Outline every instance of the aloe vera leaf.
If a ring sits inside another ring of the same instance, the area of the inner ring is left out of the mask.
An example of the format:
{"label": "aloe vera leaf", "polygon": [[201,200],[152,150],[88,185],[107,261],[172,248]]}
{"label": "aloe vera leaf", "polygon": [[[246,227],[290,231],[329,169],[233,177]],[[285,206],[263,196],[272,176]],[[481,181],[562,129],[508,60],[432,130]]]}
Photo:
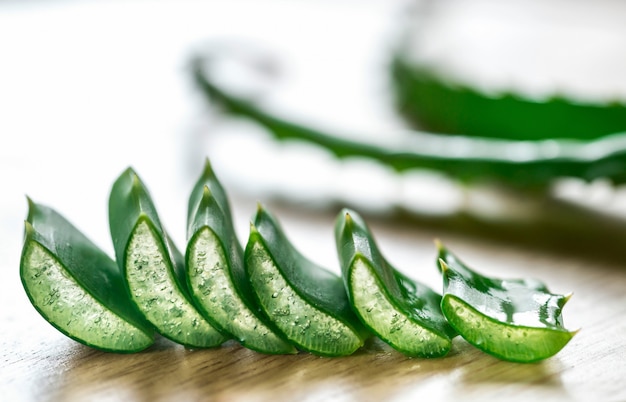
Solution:
{"label": "aloe vera leaf", "polygon": [[245,268],[257,301],[265,313],[283,335],[300,349],[319,355],[328,356],[350,355],[362,346],[370,334],[354,314],[348,300],[341,277],[307,259],[290,243],[275,217],[260,204],[259,204],[251,225],[249,238],[245,250]]}
{"label": "aloe vera leaf", "polygon": [[187,347],[216,347],[226,340],[196,309],[190,296],[185,282],[184,259],[162,227],[154,204],[147,189],[133,169],[129,168],[118,177],[112,187],[109,200],[109,224],[117,261],[123,273],[131,299],[145,317],[162,336]]}
{"label": "aloe vera leaf", "polygon": [[20,275],[23,286],[32,304],[45,320],[67,336],[85,345],[108,352],[129,353],[142,351],[154,343],[154,331],[127,296],[122,275],[116,263],[73,225],[53,209],[28,199],[29,210],[25,226],[25,237],[20,266]]}
{"label": "aloe vera leaf", "polygon": [[292,354],[297,352],[296,348],[288,342],[274,329],[273,325],[263,314],[254,299],[243,265],[243,250],[236,236],[226,193],[207,160],[202,174],[193,188],[189,201],[188,228],[188,244],[186,252],[187,279],[191,295],[195,300],[199,309],[210,322],[224,333],[227,333],[247,348],[263,353],[274,354]]}
{"label": "aloe vera leaf", "polygon": [[501,359],[518,362],[533,362],[548,358],[559,352],[572,338],[578,332],[565,329],[562,317],[562,309],[571,296],[551,293],[543,282],[529,279],[498,279],[481,275],[467,266],[438,242],[439,256],[439,264],[443,273],[444,289],[442,308],[445,317],[464,339],[478,348]]}
{"label": "aloe vera leaf", "polygon": [[205,67],[207,60],[198,56],[192,63],[194,79],[207,98],[231,114],[246,117],[264,127],[278,140],[294,139],[311,143],[326,149],[340,158],[356,156],[369,158],[398,171],[417,169],[430,169],[439,171],[463,182],[491,180],[521,188],[547,188],[555,179],[564,177],[577,178],[588,181],[604,178],[615,184],[626,184],[626,133],[611,134],[590,140],[552,139],[529,141],[508,140],[461,135],[446,135],[415,131],[406,136],[406,143],[399,145],[387,145],[348,140],[339,135],[323,131],[297,123],[277,114],[266,111],[251,100],[234,94],[208,74]]}
{"label": "aloe vera leaf", "polygon": [[466,85],[462,85],[443,78],[435,70],[417,64],[409,59],[403,49],[395,52],[390,69],[391,80],[398,110],[412,121],[428,130],[451,134],[521,140],[539,140],[553,138],[575,138],[583,140],[589,140],[614,133],[626,131],[626,104],[615,102],[606,103],[577,101],[571,100],[557,94],[549,99],[543,100],[527,99],[515,93],[503,93],[499,95],[491,95]]}
{"label": "aloe vera leaf", "polygon": [[426,285],[411,279],[394,268],[382,255],[370,230],[360,215],[353,210],[343,209],[337,217],[335,224],[335,239],[346,290],[354,310],[364,324],[381,339],[403,354],[418,357],[438,357],[446,355],[451,347],[451,339],[457,334],[447,322],[441,311],[441,296]]}

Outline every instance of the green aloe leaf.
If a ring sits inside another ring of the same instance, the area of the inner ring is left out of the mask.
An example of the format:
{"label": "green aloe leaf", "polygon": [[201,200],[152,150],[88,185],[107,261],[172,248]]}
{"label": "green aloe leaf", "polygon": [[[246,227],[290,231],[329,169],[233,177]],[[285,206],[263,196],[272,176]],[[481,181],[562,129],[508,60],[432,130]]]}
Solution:
{"label": "green aloe leaf", "polygon": [[50,324],[69,337],[88,346],[109,352],[128,353],[141,351],[154,343],[154,332],[151,326],[142,316],[128,297],[122,275],[116,263],[66,219],[54,210],[28,199],[29,210],[25,226],[25,237],[20,266],[20,274],[23,286],[33,306]]}
{"label": "green aloe leaf", "polygon": [[416,131],[405,135],[406,141],[401,144],[388,144],[347,139],[345,134],[328,132],[293,121],[287,117],[267,110],[250,99],[237,94],[208,73],[205,65],[211,60],[198,57],[192,62],[194,78],[198,86],[210,100],[231,114],[246,117],[264,127],[278,140],[298,140],[308,142],[326,149],[341,158],[350,157],[366,157],[399,171],[418,169],[437,170],[461,181],[468,182],[486,180],[497,181],[514,187],[546,189],[556,178],[570,177],[585,180],[606,179],[615,184],[626,184],[626,133],[609,134],[591,139],[548,138],[531,141],[478,137],[461,133],[457,135],[446,135]]}
{"label": "green aloe leaf", "polygon": [[443,313],[453,327],[470,343],[488,353],[505,360],[520,362],[533,362],[548,358],[559,352],[572,338],[578,332],[565,329],[562,318],[562,309],[570,296],[551,293],[543,282],[526,279],[500,279],[483,276],[471,269],[439,243],[439,263],[443,272],[444,292],[442,303]]}
{"label": "green aloe leaf", "polygon": [[328,356],[350,355],[361,347],[369,334],[354,314],[348,300],[341,277],[319,266],[305,257],[289,242],[275,217],[259,204],[251,225],[250,235],[245,250],[245,267],[257,300],[264,312],[282,333],[300,349],[319,355]]}
{"label": "green aloe leaf", "polygon": [[193,188],[189,201],[188,228],[188,244],[186,254],[187,279],[191,295],[195,300],[199,309],[215,327],[235,338],[246,347],[259,352],[273,354],[282,354],[297,353],[296,349],[280,335],[275,330],[272,323],[263,315],[254,299],[250,285],[244,270],[243,257],[243,250],[236,236],[226,193],[207,160],[203,173]]}
{"label": "green aloe leaf", "polygon": [[426,357],[437,357],[446,355],[451,348],[451,339],[457,334],[447,322],[441,311],[441,296],[425,285],[409,278],[394,268],[382,255],[369,228],[359,214],[352,210],[344,209],[338,215],[335,226],[335,237],[345,285],[354,310],[366,326],[395,349],[409,356]]}
{"label": "green aloe leaf", "polygon": [[148,321],[152,323],[159,333],[173,341],[188,347],[211,347],[218,346],[226,340],[196,309],[186,286],[184,266],[184,259],[162,227],[154,204],[146,188],[136,173],[130,168],[121,174],[112,187],[109,200],[109,224],[117,261],[123,273],[132,300]]}
{"label": "green aloe leaf", "polygon": [[486,93],[477,88],[457,83],[444,78],[432,67],[421,66],[410,58],[405,49],[395,53],[391,64],[391,76],[398,109],[412,121],[421,127],[438,132],[483,137],[502,138],[520,140],[541,140],[559,138],[573,138],[588,140],[615,133],[626,131],[626,105],[622,102],[609,101],[605,103],[569,99],[557,94],[549,99],[543,100],[526,99],[522,95],[511,93],[496,95]]}

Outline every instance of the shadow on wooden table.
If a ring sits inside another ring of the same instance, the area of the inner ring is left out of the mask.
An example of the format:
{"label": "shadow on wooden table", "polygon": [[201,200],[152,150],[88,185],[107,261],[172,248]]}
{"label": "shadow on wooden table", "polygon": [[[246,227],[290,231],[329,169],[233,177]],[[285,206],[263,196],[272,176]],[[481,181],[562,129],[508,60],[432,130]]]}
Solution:
{"label": "shadow on wooden table", "polygon": [[347,400],[371,401],[390,400],[409,400],[422,395],[432,395],[434,385],[438,392],[457,399],[466,392],[481,391],[479,384],[489,381],[498,381],[526,385],[540,382],[559,391],[558,370],[552,372],[553,366],[540,364],[522,365],[498,361],[472,348],[463,341],[456,343],[448,357],[435,359],[407,358],[376,339],[353,356],[338,358],[322,358],[307,353],[285,356],[264,355],[246,349],[231,341],[219,348],[206,350],[187,350],[160,338],[155,346],[145,352],[129,355],[108,354],[76,346],[82,350],[70,361],[56,400],[70,401],[83,400],[114,400],[139,401],[184,400],[238,401]]}

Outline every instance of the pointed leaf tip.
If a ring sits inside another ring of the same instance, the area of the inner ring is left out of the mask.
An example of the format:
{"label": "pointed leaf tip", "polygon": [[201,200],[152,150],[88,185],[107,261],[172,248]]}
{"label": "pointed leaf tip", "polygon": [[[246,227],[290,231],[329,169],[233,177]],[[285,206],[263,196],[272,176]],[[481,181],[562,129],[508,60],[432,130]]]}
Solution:
{"label": "pointed leaf tip", "polygon": [[25,226],[25,238],[28,237],[32,236],[35,230],[31,223],[29,221],[25,220],[24,222]]}
{"label": "pointed leaf tip", "polygon": [[343,209],[339,214],[337,218],[336,223],[337,224],[336,229],[341,233],[349,232],[353,230],[354,222],[349,210]]}
{"label": "pointed leaf tip", "polygon": [[258,231],[256,227],[253,222],[250,222],[250,233],[251,235],[254,234],[258,233]]}
{"label": "pointed leaf tip", "polygon": [[214,175],[214,171],[211,163],[208,157],[205,158],[205,159],[203,175],[207,177],[213,177]]}
{"label": "pointed leaf tip", "polygon": [[203,190],[203,197],[202,195],[203,200],[206,200],[212,197],[212,193],[208,185],[204,185]]}
{"label": "pointed leaf tip", "polygon": [[141,182],[138,176],[134,171],[130,171],[129,173],[131,176],[132,180],[132,184],[134,188],[142,187],[141,186]]}
{"label": "pointed leaf tip", "polygon": [[27,195],[26,194],[27,206],[28,209],[27,214],[27,221],[31,222],[33,215],[34,210],[36,207],[36,203]]}
{"label": "pointed leaf tip", "polygon": [[440,258],[438,259],[441,270],[444,275],[449,269],[449,267],[448,265],[443,259]]}
{"label": "pointed leaf tip", "polygon": [[573,295],[573,292],[570,292],[562,296],[561,300],[559,301],[559,305],[560,305],[562,309],[564,305],[570,300]]}
{"label": "pointed leaf tip", "polygon": [[135,194],[141,194],[146,193],[146,189],[145,189],[143,184],[137,173],[136,174],[133,170],[129,171],[131,181],[130,186],[130,193]]}
{"label": "pointed leaf tip", "polygon": [[345,222],[346,226],[351,226],[353,224],[353,220],[351,215],[349,211],[345,211]]}
{"label": "pointed leaf tip", "polygon": [[135,170],[134,170],[132,166],[128,166],[124,171],[122,174],[123,175],[135,176],[137,175]]}

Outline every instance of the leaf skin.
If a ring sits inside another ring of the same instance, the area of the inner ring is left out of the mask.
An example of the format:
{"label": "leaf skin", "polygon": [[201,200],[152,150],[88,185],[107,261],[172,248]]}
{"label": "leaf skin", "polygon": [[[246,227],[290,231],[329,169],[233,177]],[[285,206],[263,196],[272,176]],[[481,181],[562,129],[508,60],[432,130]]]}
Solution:
{"label": "leaf skin", "polygon": [[[174,279],[173,284],[180,293],[184,299],[183,303],[190,308],[190,312],[203,321],[202,317],[196,310],[195,304],[189,293],[184,265],[184,257],[177,248],[161,224],[157,211],[147,188],[133,169],[129,167],[117,178],[112,187],[109,199],[109,224],[117,261],[126,279],[126,285],[128,290],[128,273],[126,265],[126,258],[131,239],[136,229],[144,224],[157,239],[164,252],[163,260],[172,274]],[[219,335],[214,328],[205,323],[208,332],[204,334],[204,341],[201,345],[189,343],[179,336],[196,339],[198,341],[200,337],[195,333],[174,335],[169,332],[159,328],[159,323],[152,321],[153,326],[164,336],[188,347],[210,347],[217,346],[225,341],[225,337]],[[141,312],[146,316],[146,311]]]}
{"label": "leaf skin", "polygon": [[146,187],[134,170],[129,167],[119,176],[112,187],[109,199],[109,223],[111,235],[118,264],[122,264],[125,259],[128,243],[138,221],[146,219],[162,239],[165,247],[170,256],[178,284],[181,288],[186,289],[186,285],[184,269],[184,258],[162,226],[156,208]]}
{"label": "leaf skin", "polygon": [[[220,322],[216,314],[205,309],[201,300],[197,302],[198,307],[213,325],[238,340],[243,346],[262,353],[275,354],[292,354],[297,353],[297,349],[280,336],[269,319],[262,313],[254,298],[252,290],[244,269],[244,254],[235,232],[232,219],[231,210],[226,193],[207,159],[201,176],[196,183],[191,193],[188,205],[188,228],[187,235],[189,240],[186,255],[187,282],[192,295],[195,299],[202,298],[201,294],[196,294],[190,281],[190,257],[191,247],[196,237],[204,230],[210,230],[220,242],[213,247],[219,247],[224,253],[226,260],[223,268],[233,284],[234,292],[239,300],[249,311],[260,324],[272,332],[262,336],[258,333],[245,333],[245,329],[235,325],[230,317],[228,322]],[[230,332],[225,328],[232,327]]]}
{"label": "leaf skin", "polygon": [[[273,265],[277,267],[287,286],[300,298],[320,314],[335,320],[349,330],[353,338],[358,339],[358,347],[362,346],[364,342],[371,334],[362,324],[353,312],[346,294],[341,277],[318,265],[303,256],[288,240],[276,218],[259,203],[258,208],[252,220],[250,236],[245,250],[245,266],[248,276],[252,278],[251,271],[257,267],[259,256],[255,254],[257,248],[265,250]],[[289,340],[297,344],[298,348],[323,356],[332,356],[350,354],[357,349],[336,353],[327,353],[306,346],[286,334]],[[260,292],[253,285],[256,299],[263,308]],[[319,338],[314,341],[322,345],[332,341]]]}
{"label": "leaf skin", "polygon": [[[52,325],[68,336],[88,346],[110,352],[127,353],[137,352],[151,346],[154,340],[154,330],[137,309],[128,296],[122,274],[117,264],[63,216],[50,207],[36,203],[29,198],[28,203],[29,208],[26,223],[26,231],[20,273],[23,285],[31,301],[46,320],[50,321],[35,303],[31,296],[32,290],[27,287],[26,275],[29,268],[25,266],[25,253],[32,242],[44,248],[81,287],[103,306],[121,319],[145,334],[147,341],[132,348],[113,346],[105,343],[97,345],[85,342],[80,334],[70,333],[62,323],[51,322]],[[82,308],[76,304],[75,309]]]}
{"label": "leaf skin", "polygon": [[[447,354],[451,346],[451,339],[456,336],[456,332],[447,322],[440,309],[441,296],[425,285],[406,276],[393,267],[382,255],[368,226],[358,213],[349,209],[343,209],[336,218],[335,227],[335,238],[345,286],[354,309],[363,322],[367,326],[382,339],[399,351],[409,355],[423,357],[438,357]],[[366,319],[366,306],[355,305],[355,292],[362,292],[362,289],[355,289],[352,280],[357,261],[362,261],[376,278],[378,289],[396,312],[405,316],[413,327],[422,328],[421,334],[431,334],[427,337],[409,337],[399,340],[386,336],[380,322],[373,322]],[[433,340],[431,345],[424,344],[429,340]],[[416,346],[422,342],[425,346]]]}
{"label": "leaf skin", "polygon": [[208,227],[223,240],[222,246],[227,253],[227,258],[231,259],[230,270],[235,279],[238,287],[245,298],[252,294],[243,266],[243,249],[237,239],[233,223],[230,205],[226,192],[214,172],[208,158],[201,176],[195,184],[189,199],[188,205],[187,238],[191,239],[201,229]]}
{"label": "leaf skin", "polygon": [[485,352],[505,360],[520,362],[533,362],[548,358],[559,352],[577,332],[564,329],[561,311],[571,295],[552,294],[544,283],[530,279],[498,279],[481,275],[467,266],[439,242],[439,264],[443,273],[444,291],[441,308],[449,322],[467,341]]}
{"label": "leaf skin", "polygon": [[[192,71],[195,82],[211,102],[218,105],[227,113],[248,118],[264,127],[278,140],[298,140],[317,145],[331,152],[340,158],[357,157],[369,158],[400,172],[415,169],[429,169],[436,170],[463,182],[494,181],[518,188],[545,190],[556,178],[569,177],[590,181],[600,178],[608,180],[614,184],[626,184],[626,132],[611,133],[595,138],[580,139],[556,138],[529,140],[512,140],[466,135],[441,134],[418,131],[411,132],[411,140],[401,146],[377,144],[348,139],[345,134],[328,132],[295,122],[284,116],[267,110],[250,99],[236,94],[209,73],[206,65],[211,59],[198,56],[192,60]],[[623,120],[618,124],[624,125],[623,116],[626,109],[622,104],[614,108],[606,106],[600,112],[612,113],[610,109],[617,109],[617,116]]]}
{"label": "leaf skin", "polygon": [[405,49],[401,51],[396,51],[390,64],[392,82],[397,108],[413,123],[432,131],[471,136],[503,138],[525,141],[546,139],[569,138],[588,140],[615,133],[626,131],[626,104],[613,101],[602,102],[568,99],[557,94],[545,100],[528,99],[518,94],[510,92],[498,94],[487,93],[477,88],[451,81],[429,66],[421,66],[405,53],[411,50]]}

